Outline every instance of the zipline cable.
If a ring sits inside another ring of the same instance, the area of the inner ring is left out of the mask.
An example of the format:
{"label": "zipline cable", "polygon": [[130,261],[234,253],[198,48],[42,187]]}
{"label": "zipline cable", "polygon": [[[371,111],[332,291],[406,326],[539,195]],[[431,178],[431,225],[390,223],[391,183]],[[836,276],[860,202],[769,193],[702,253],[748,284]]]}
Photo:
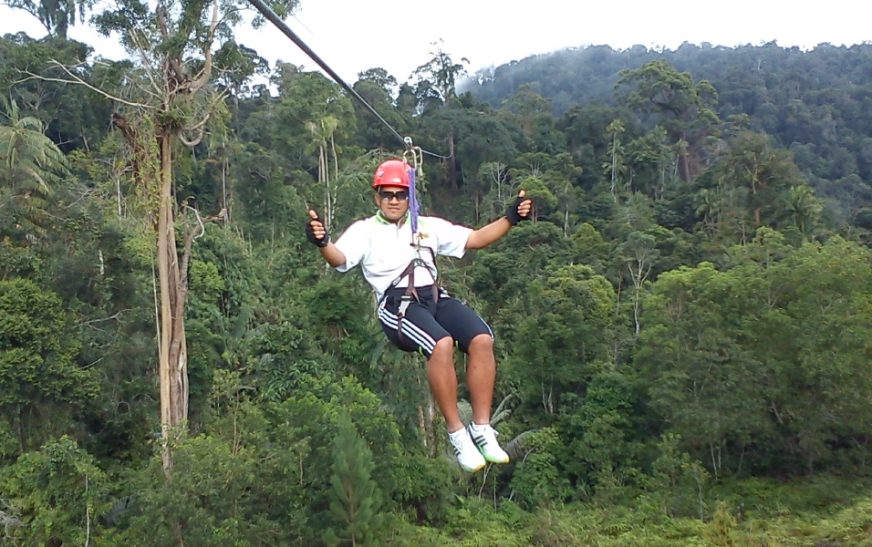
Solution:
{"label": "zipline cable", "polygon": [[286,25],[270,7],[261,0],[248,0],[257,10],[290,39],[339,84],[343,88],[362,104],[395,135],[405,148],[409,142],[405,139],[370,105],[313,51]]}

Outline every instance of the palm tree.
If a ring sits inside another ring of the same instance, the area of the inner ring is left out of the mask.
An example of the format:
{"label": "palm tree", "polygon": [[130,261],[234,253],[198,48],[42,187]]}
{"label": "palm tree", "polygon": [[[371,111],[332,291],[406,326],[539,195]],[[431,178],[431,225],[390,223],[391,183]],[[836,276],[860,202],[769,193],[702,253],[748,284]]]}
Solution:
{"label": "palm tree", "polygon": [[815,196],[812,190],[806,185],[793,186],[789,189],[785,200],[786,202],[784,209],[788,217],[795,225],[798,230],[805,236],[809,236],[820,217],[823,210],[823,206]]}
{"label": "palm tree", "polygon": [[39,232],[42,223],[47,217],[47,200],[52,191],[51,183],[59,178],[66,170],[66,159],[58,147],[43,133],[44,127],[41,121],[32,116],[22,116],[15,101],[4,101],[5,124],[0,125],[0,216],[11,223],[5,227],[0,226],[0,230]]}

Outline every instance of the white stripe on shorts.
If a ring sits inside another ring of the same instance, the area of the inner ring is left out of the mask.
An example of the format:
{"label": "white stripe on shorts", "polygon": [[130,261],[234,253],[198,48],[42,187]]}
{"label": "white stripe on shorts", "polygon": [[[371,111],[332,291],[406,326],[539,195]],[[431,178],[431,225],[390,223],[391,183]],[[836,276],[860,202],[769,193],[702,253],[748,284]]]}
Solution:
{"label": "white stripe on shorts", "polygon": [[[402,335],[406,336],[421,346],[429,353],[432,353],[435,348],[436,342],[433,338],[422,329],[408,320],[403,320],[400,326],[400,331]],[[378,307],[378,314],[380,321],[390,328],[397,329],[399,317],[386,309],[383,304]]]}

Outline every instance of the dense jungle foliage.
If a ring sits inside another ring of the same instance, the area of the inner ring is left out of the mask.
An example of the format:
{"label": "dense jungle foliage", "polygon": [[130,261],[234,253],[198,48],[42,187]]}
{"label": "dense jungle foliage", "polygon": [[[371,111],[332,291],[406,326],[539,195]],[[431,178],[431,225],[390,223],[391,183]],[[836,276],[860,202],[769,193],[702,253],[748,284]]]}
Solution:
{"label": "dense jungle foliage", "polygon": [[[381,123],[333,80],[290,64],[269,65],[255,51],[233,41],[233,10],[212,19],[212,6],[202,2],[149,6],[128,0],[95,15],[89,24],[120,37],[132,56],[112,62],[65,36],[80,4],[59,4],[39,12],[53,34],[37,41],[19,33],[0,38],[0,545],[872,545],[872,275],[872,45],[791,50],[771,44],[730,48],[686,44],[674,51],[591,47],[530,58],[465,78],[465,65],[438,48],[405,83],[377,66],[360,74],[353,87],[391,126]],[[325,212],[334,238],[353,220],[372,214],[371,172],[380,159],[403,152],[392,128],[426,150],[420,182],[423,210],[475,228],[499,216],[520,188],[536,199],[535,216],[491,248],[439,263],[446,287],[481,312],[495,330],[499,365],[494,422],[514,461],[470,476],[457,468],[427,388],[422,359],[389,347],[374,316],[372,295],[359,273],[341,275],[328,269],[302,232],[308,206]],[[159,229],[169,214],[186,350],[186,420],[172,436],[162,427],[159,313],[162,305]]]}

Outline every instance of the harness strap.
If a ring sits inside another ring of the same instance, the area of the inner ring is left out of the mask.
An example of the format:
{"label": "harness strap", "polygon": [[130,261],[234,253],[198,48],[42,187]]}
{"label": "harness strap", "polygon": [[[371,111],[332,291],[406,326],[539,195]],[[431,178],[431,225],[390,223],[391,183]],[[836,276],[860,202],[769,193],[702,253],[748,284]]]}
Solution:
{"label": "harness strap", "polygon": [[[389,292],[396,287],[404,278],[408,278],[408,283],[402,296],[398,309],[397,331],[398,337],[402,337],[401,327],[407,308],[414,302],[421,302],[415,283],[415,271],[417,267],[421,266],[426,268],[430,273],[433,279],[431,287],[432,291],[432,301],[434,307],[438,302],[439,294],[441,287],[436,271],[427,262],[417,256],[412,260],[395,280],[391,284],[385,292],[383,298],[386,298]],[[424,246],[430,253],[435,264],[435,253],[432,248]]]}

